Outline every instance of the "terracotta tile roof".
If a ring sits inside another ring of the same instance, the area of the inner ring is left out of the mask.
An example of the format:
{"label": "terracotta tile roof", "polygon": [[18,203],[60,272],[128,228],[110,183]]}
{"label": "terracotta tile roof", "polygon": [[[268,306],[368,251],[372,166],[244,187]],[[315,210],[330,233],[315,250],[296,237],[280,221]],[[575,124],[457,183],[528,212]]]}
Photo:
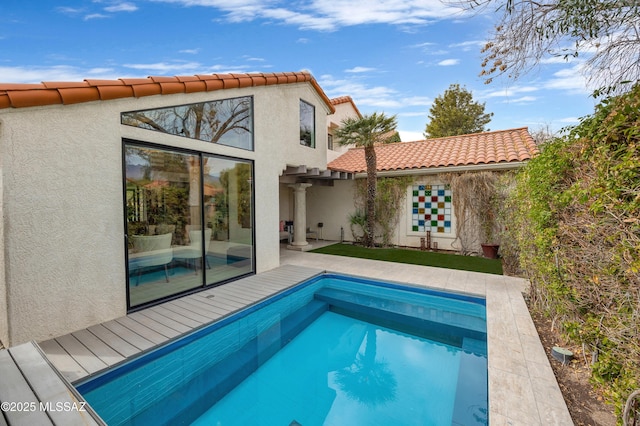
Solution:
{"label": "terracotta tile roof", "polygon": [[313,76],[307,72],[286,72],[278,73],[221,74],[169,77],[165,76],[141,78],[124,78],[116,80],[101,80],[87,79],[81,82],[44,82],[40,84],[22,84],[0,83],[0,108],[17,108],[61,104],[70,104],[102,100],[109,100],[121,98],[210,91],[232,88],[306,82],[310,82],[331,111],[335,112],[335,108]]}
{"label": "terracotta tile roof", "polygon": [[355,104],[351,96],[343,96],[335,98],[334,98],[330,100],[332,105],[337,105],[345,103],[350,103],[359,117],[362,117],[362,115]]}
{"label": "terracotta tile roof", "polygon": [[[376,146],[377,162],[377,171],[386,171],[433,168],[451,166],[467,166],[527,161],[536,155],[539,151],[527,127],[513,129],[488,132],[410,142],[393,143]],[[366,167],[363,148],[353,148],[327,165],[329,169],[357,173],[366,171]]]}

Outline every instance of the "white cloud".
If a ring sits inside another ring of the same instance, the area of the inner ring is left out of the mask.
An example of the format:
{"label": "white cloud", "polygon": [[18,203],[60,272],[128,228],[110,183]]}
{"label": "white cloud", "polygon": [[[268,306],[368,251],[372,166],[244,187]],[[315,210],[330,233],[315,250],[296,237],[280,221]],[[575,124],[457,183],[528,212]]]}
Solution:
{"label": "white cloud", "polygon": [[430,42],[425,42],[417,44],[416,44],[409,47],[416,48],[428,48],[432,46],[436,45],[436,43]]}
{"label": "white cloud", "polygon": [[353,68],[345,70],[346,73],[364,73],[368,72],[375,71],[375,68],[357,66]]}
{"label": "white cloud", "polygon": [[437,63],[437,65],[442,66],[451,66],[456,65],[460,63],[460,60],[458,59],[446,59]]}
{"label": "white cloud", "polygon": [[398,98],[398,93],[393,89],[383,86],[379,86],[369,87],[357,80],[343,79],[335,79],[329,75],[323,75],[318,81],[328,96],[333,97],[348,95],[352,97],[358,106],[368,106],[378,108],[396,108],[400,106]]}
{"label": "white cloud", "polygon": [[28,67],[0,67],[0,81],[10,81],[16,83],[40,83],[44,81],[82,81],[88,77],[99,79],[116,79],[124,76],[120,75],[116,75],[114,69],[110,68],[93,68],[88,70],[70,66],[63,66],[41,67],[30,66]]}
{"label": "white cloud", "polygon": [[572,67],[563,69],[552,74],[554,76],[544,83],[544,88],[546,89],[563,91],[572,94],[586,94],[590,93],[585,77],[582,72],[584,67],[581,63]]}
{"label": "white cloud", "polygon": [[88,21],[86,20],[99,19],[103,19],[111,17],[108,15],[103,14],[99,13],[92,13],[94,14],[89,14],[84,16],[83,20]]}
{"label": "white cloud", "polygon": [[507,99],[502,102],[507,103],[513,104],[515,103],[518,104],[527,104],[535,101],[539,98],[532,96],[522,96],[522,97],[514,99]]}
{"label": "white cloud", "polygon": [[[392,88],[384,86],[369,86],[355,78],[351,79],[335,79],[330,75],[323,75],[317,81],[330,98],[348,95],[352,97],[359,109],[364,112],[385,109],[389,111],[394,110],[396,111],[405,108],[419,107],[423,108],[432,104],[432,100],[428,97],[414,96],[412,94],[400,93],[396,90]],[[410,116],[412,112],[402,112],[402,116]],[[427,115],[423,112],[414,115]]]}
{"label": "white cloud", "polygon": [[564,123],[578,123],[580,120],[580,118],[576,117],[567,117],[560,119],[556,120],[557,122]]}
{"label": "white cloud", "polygon": [[124,67],[134,69],[141,70],[145,70],[165,72],[183,70],[192,70],[199,69],[203,68],[201,64],[196,62],[182,63],[176,63],[158,62],[160,63],[138,64],[123,64]]}
{"label": "white cloud", "polygon": [[480,94],[482,98],[492,98],[503,97],[508,98],[524,93],[536,92],[539,88],[532,86],[518,86],[514,85],[501,89]]}
{"label": "white cloud", "polygon": [[56,10],[61,13],[69,15],[75,15],[79,14],[84,13],[84,10],[80,8],[64,7],[57,7]]}
{"label": "white cloud", "polygon": [[485,40],[472,40],[459,43],[450,44],[448,47],[451,48],[462,48],[463,51],[469,51],[473,49],[473,48],[477,48],[479,47],[481,48],[485,46],[486,42]]}
{"label": "white cloud", "polygon": [[122,3],[115,4],[104,8],[105,11],[114,13],[115,12],[133,12],[138,10],[137,6],[131,3],[126,2],[122,2]]}
{"label": "white cloud", "polygon": [[197,54],[199,53],[201,49],[199,48],[195,48],[193,49],[184,49],[179,51],[179,53],[192,54]]}
{"label": "white cloud", "polygon": [[157,1],[178,4],[185,6],[203,6],[216,8],[227,13],[226,18],[233,22],[243,22],[258,19],[274,20],[305,29],[310,29],[324,31],[333,31],[340,27],[367,24],[386,24],[403,26],[410,25],[426,25],[437,19],[453,19],[464,15],[461,9],[447,5],[439,0],[382,0],[373,2],[366,0],[312,0],[308,3],[288,2],[281,0],[262,1],[258,0],[154,0]]}

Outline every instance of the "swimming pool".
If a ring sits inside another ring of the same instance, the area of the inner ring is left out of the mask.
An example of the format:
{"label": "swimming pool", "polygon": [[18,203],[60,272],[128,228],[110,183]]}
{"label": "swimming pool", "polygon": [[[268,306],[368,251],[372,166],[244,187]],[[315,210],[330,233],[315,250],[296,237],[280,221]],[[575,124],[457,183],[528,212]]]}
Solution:
{"label": "swimming pool", "polygon": [[77,388],[108,424],[196,424],[245,425],[382,424],[487,424],[487,397],[486,313],[484,298],[351,277],[324,274],[201,329],[107,372],[80,383]]}

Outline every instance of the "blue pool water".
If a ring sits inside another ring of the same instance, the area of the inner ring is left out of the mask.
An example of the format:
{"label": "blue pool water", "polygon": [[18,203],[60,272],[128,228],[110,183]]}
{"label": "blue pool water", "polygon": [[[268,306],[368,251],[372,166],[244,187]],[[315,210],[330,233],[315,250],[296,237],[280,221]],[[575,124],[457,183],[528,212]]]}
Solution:
{"label": "blue pool water", "polygon": [[79,385],[78,389],[109,425],[175,424],[223,425],[471,425],[488,423],[487,381],[486,320],[484,300],[476,297],[437,292],[347,277],[323,275],[150,353]]}

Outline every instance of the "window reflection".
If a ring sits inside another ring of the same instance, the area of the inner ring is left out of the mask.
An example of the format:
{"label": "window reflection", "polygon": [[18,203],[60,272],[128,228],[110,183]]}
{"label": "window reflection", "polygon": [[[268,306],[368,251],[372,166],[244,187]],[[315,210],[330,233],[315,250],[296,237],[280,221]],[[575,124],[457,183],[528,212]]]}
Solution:
{"label": "window reflection", "polygon": [[207,272],[207,285],[236,276],[251,272],[253,268],[252,197],[252,164],[248,162],[204,156],[204,181],[205,221],[212,233],[213,239],[207,252],[209,261],[219,266]]}
{"label": "window reflection", "polygon": [[249,150],[253,150],[253,106],[251,97],[242,97],[164,108],[126,112],[121,115],[122,124],[175,135]]}
{"label": "window reflection", "polygon": [[252,163],[249,162],[147,147],[125,143],[125,163],[128,266],[128,283],[130,308],[208,284],[218,283],[253,271],[252,196]]}
{"label": "window reflection", "polygon": [[315,111],[314,106],[306,102],[301,100],[300,103],[300,142],[302,145],[314,148],[315,146]]}

